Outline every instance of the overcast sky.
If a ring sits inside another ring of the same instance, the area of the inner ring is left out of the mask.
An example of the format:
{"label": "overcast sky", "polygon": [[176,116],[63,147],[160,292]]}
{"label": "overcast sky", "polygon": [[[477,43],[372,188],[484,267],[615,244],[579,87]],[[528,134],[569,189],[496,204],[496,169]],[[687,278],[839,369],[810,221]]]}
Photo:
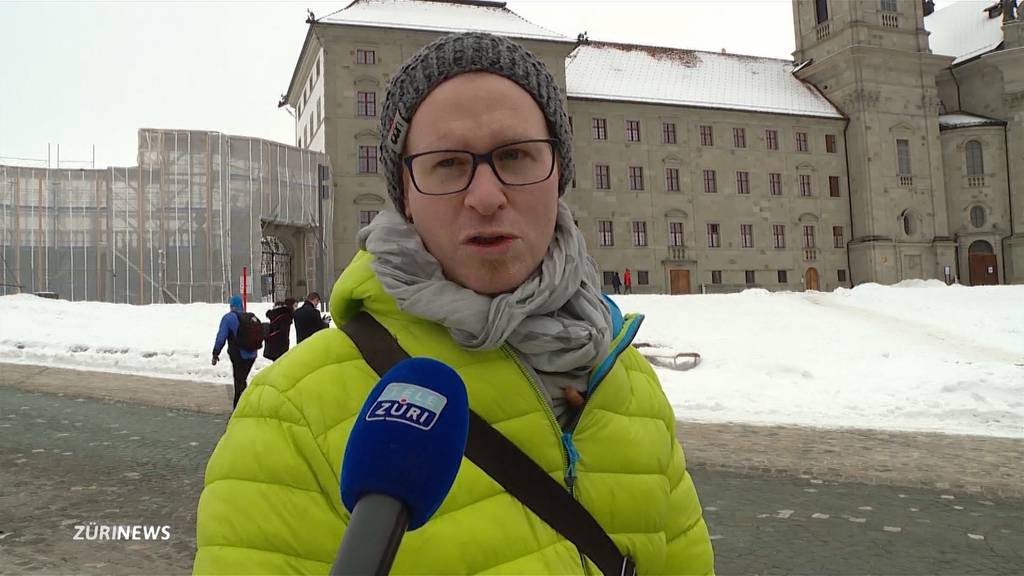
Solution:
{"label": "overcast sky", "polygon": [[[44,167],[49,142],[55,166],[57,143],[63,166],[85,167],[67,160],[89,160],[95,144],[97,167],[135,165],[139,127],[211,130],[294,143],[293,119],[276,104],[285,90],[305,36],[307,7],[320,17],[346,6],[350,0],[277,2],[238,1],[62,2],[0,0],[0,164],[41,165],[18,158],[40,159]],[[532,22],[572,37],[586,30],[592,40],[604,40],[790,58],[794,45],[791,0],[508,0],[508,7]],[[936,0],[938,9],[951,0]]]}

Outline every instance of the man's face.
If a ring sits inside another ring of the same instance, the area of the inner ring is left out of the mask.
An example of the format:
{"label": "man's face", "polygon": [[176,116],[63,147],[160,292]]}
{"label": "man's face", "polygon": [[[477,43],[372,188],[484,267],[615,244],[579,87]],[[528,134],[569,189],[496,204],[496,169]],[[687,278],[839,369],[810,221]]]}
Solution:
{"label": "man's face", "polygon": [[[494,295],[514,290],[540,265],[553,237],[557,212],[559,178],[556,157],[554,170],[547,180],[525,186],[505,186],[486,163],[481,162],[468,189],[459,193],[436,196],[422,194],[413,185],[407,168],[403,167],[403,175],[406,213],[428,250],[440,263],[447,279],[482,294]],[[530,95],[512,81],[494,74],[478,72],[459,75],[442,83],[425,98],[412,118],[404,155],[447,149],[466,150],[480,154],[502,145],[525,140],[549,138],[549,134],[543,114]]]}

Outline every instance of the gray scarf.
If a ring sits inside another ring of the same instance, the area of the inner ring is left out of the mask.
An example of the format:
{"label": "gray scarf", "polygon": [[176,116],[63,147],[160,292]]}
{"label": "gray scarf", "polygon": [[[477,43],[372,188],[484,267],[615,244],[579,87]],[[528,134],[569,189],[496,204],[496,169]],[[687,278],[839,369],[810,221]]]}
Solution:
{"label": "gray scarf", "polygon": [[587,253],[585,243],[574,222],[569,209],[560,199],[554,237],[539,268],[513,291],[492,297],[477,293],[445,278],[440,264],[425,248],[415,229],[398,214],[389,210],[382,212],[357,234],[360,247],[374,256],[371,265],[385,291],[397,300],[399,308],[405,312],[444,325],[458,345],[471,350],[490,350],[508,343],[535,369],[546,372],[565,372],[586,371],[606,353],[612,337],[610,313],[602,298],[596,265]]}

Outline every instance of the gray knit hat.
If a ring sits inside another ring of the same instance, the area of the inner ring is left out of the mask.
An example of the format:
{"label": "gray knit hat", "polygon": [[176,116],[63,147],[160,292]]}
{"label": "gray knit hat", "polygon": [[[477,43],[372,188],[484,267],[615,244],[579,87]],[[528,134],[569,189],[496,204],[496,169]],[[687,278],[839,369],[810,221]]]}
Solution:
{"label": "gray knit hat", "polygon": [[491,72],[512,80],[531,95],[544,115],[552,138],[557,139],[556,149],[560,158],[559,173],[559,195],[563,194],[573,177],[572,148],[572,136],[564,98],[555,80],[543,63],[531,52],[522,46],[502,36],[474,32],[447,35],[425,46],[404,63],[390,80],[381,113],[381,161],[387,181],[388,193],[396,209],[404,216],[402,173],[402,156],[409,125],[418,106],[434,88],[446,80],[463,73],[475,71]]}

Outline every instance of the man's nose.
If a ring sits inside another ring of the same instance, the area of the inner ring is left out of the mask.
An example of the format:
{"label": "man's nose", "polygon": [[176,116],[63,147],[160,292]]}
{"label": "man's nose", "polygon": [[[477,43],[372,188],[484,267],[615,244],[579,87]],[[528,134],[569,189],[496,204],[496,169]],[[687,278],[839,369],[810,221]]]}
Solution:
{"label": "man's nose", "polygon": [[476,168],[473,179],[467,191],[465,198],[465,204],[485,216],[490,215],[507,206],[507,199],[503,185],[490,165],[482,161]]}

